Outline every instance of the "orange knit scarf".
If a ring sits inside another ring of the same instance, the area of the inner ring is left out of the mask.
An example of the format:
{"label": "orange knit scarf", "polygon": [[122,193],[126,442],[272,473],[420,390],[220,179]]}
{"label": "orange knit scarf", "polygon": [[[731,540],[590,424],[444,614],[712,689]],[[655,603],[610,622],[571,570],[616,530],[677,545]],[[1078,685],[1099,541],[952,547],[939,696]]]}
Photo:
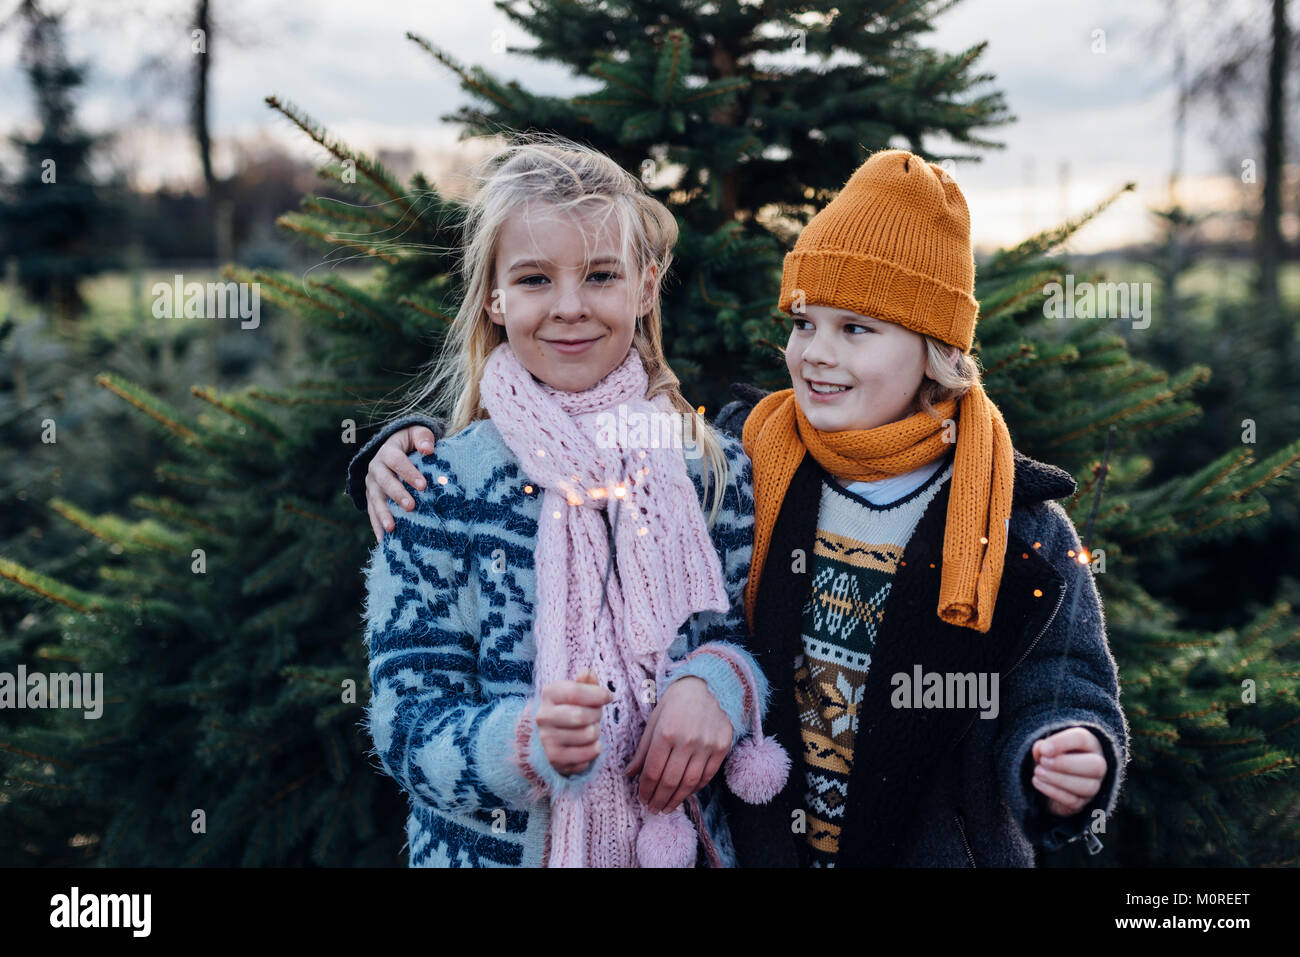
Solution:
{"label": "orange knit scarf", "polygon": [[[755,511],[753,558],[745,595],[746,613],[752,631],[756,596],[776,520],[791,481],[806,451],[835,478],[874,482],[911,471],[942,456],[950,446],[943,439],[943,420],[955,417],[959,404],[952,399],[934,405],[938,419],[921,412],[875,429],[826,432],[813,428],[795,401],[793,388],[768,394],[752,410],[743,427],[742,443],[753,464]],[[1014,478],[1011,438],[1003,417],[978,380],[960,401],[960,416],[944,539],[938,615],[944,621],[985,633],[990,629],[1005,557]]]}

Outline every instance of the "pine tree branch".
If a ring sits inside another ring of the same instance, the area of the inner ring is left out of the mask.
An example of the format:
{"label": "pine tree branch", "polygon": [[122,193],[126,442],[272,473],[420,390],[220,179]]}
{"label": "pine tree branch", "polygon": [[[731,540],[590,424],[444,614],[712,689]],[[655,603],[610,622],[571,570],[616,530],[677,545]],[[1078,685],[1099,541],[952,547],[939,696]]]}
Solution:
{"label": "pine tree branch", "polygon": [[459,77],[463,86],[494,102],[504,110],[514,112],[514,104],[503,98],[498,93],[477,80],[448,55],[425,39],[412,32],[408,31],[405,35],[409,40],[413,41]]}
{"label": "pine tree branch", "polygon": [[87,615],[104,610],[105,604],[93,596],[34,571],[0,556],[0,577],[12,582],[16,585],[46,600],[67,606],[80,613]]}
{"label": "pine tree branch", "polygon": [[312,139],[342,162],[351,161],[362,174],[401,207],[405,212],[409,212],[410,206],[406,195],[395,182],[391,181],[376,164],[362,154],[358,154],[343,146],[341,142],[327,138],[322,127],[315,123],[304,113],[288,102],[282,103],[278,97],[272,95],[265,98],[265,102],[273,109],[285,116]]}
{"label": "pine tree branch", "polygon": [[112,392],[162,425],[187,443],[194,444],[198,442],[198,434],[191,429],[177,421],[179,417],[163,402],[151,396],[146,400],[142,391],[111,373],[101,373],[94,378],[96,383]]}
{"label": "pine tree branch", "polygon": [[34,753],[0,741],[0,749],[13,753],[25,758],[43,763],[47,763],[66,768],[72,768],[74,764],[51,756]]}
{"label": "pine tree branch", "polygon": [[278,445],[285,435],[282,431],[268,420],[259,421],[249,414],[239,411],[229,399],[218,396],[215,390],[211,387],[192,385],[190,389],[190,394],[208,403],[214,407],[258,430],[274,443]]}
{"label": "pine tree branch", "polygon": [[1083,428],[1069,433],[1046,443],[1050,447],[1064,444],[1095,433],[1099,429],[1120,421],[1148,408],[1156,406],[1172,398],[1172,393],[1166,390],[1160,392],[1130,408],[1124,409],[1107,418]]}
{"label": "pine tree branch", "polygon": [[683,47],[690,49],[685,32],[679,29],[675,29],[668,32],[664,39],[665,49],[664,54],[667,59],[667,68],[663,85],[660,95],[660,102],[666,104],[671,101],[673,91],[676,87],[677,79],[681,66],[682,53]]}
{"label": "pine tree branch", "polygon": [[1290,447],[1293,451],[1284,450],[1273,457],[1274,461],[1266,469],[1261,477],[1231,495],[1230,499],[1236,501],[1272,482],[1284,475],[1300,462],[1300,442],[1295,442]]}
{"label": "pine tree branch", "polygon": [[352,306],[356,310],[368,317],[392,334],[397,335],[399,331],[376,312],[363,303],[356,296],[343,292],[334,282],[320,283],[319,288],[324,288],[337,298]]}
{"label": "pine tree branch", "polygon": [[352,526],[344,523],[306,510],[290,503],[285,502],[280,505],[282,511],[289,513],[303,516],[318,522],[329,524],[342,529],[351,530]]}
{"label": "pine tree branch", "polygon": [[402,296],[397,301],[397,305],[408,307],[437,320],[448,326],[452,323],[453,317],[441,312],[431,309],[416,302],[408,296]]}
{"label": "pine tree branch", "polygon": [[1015,266],[1026,261],[1035,255],[1045,253],[1059,245],[1111,205],[1124,193],[1136,190],[1137,183],[1131,182],[1126,184],[1091,210],[1056,227],[1041,232],[1032,236],[1010,250],[1000,251],[994,255],[988,268],[995,273]]}
{"label": "pine tree branch", "polygon": [[247,392],[250,397],[284,406],[299,406],[303,405],[320,406],[353,406],[357,404],[357,397],[330,398],[321,396],[289,396],[271,392],[253,387]]}
{"label": "pine tree branch", "polygon": [[323,318],[329,316],[337,316],[338,310],[307,294],[300,284],[290,285],[280,277],[268,272],[257,270],[248,270],[235,266],[224,268],[223,273],[227,278],[258,283],[269,286],[274,292],[272,299],[276,293],[285,299],[285,308],[294,309],[288,302],[293,301],[310,312],[316,312]]}
{"label": "pine tree branch", "polygon": [[275,220],[276,224],[288,231],[313,238],[323,243],[353,249],[373,257],[379,258],[390,265],[395,265],[400,261],[398,257],[372,246],[345,239],[334,233],[326,233],[303,224],[295,219],[295,214],[283,214]]}

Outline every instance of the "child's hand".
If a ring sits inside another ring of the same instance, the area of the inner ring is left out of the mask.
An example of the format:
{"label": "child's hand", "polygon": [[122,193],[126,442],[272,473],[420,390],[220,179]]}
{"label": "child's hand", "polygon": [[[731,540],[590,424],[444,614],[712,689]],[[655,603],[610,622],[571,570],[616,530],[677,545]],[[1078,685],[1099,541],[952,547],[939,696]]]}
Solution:
{"label": "child's hand", "polygon": [[601,751],[600,732],[601,709],[612,699],[612,694],[602,685],[593,671],[585,668],[574,682],[566,680],[549,683],[541,691],[541,701],[535,716],[538,735],[549,762],[558,772],[567,776],[585,771]]}
{"label": "child's hand", "polygon": [[673,811],[684,800],[708,783],[730,751],[734,731],[730,719],[717,703],[704,680],[693,675],[672,682],[652,711],[637,749],[626,772],[629,777],[643,770],[639,788],[640,799],[653,811]]}
{"label": "child's hand", "polygon": [[432,454],[435,447],[434,433],[425,426],[411,426],[393,433],[376,452],[369,463],[365,484],[368,516],[378,543],[382,540],[384,532],[393,532],[395,525],[387,503],[390,498],[408,511],[414,510],[415,503],[403,485],[402,479],[418,490],[424,490],[426,483],[419,471],[407,458],[408,454],[417,447],[425,454]]}
{"label": "child's hand", "polygon": [[1031,752],[1035,762],[1033,782],[1035,787],[1049,799],[1048,810],[1056,816],[1069,816],[1083,809],[1098,792],[1107,770],[1107,762],[1099,740],[1093,732],[1081,727],[1073,727],[1055,733],[1035,742]]}

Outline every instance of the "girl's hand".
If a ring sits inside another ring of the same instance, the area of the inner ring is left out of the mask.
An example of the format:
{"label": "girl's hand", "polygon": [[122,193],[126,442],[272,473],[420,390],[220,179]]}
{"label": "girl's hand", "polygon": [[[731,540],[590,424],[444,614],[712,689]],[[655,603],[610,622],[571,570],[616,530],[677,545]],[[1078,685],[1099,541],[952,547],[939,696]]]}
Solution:
{"label": "girl's hand", "polygon": [[368,516],[378,543],[382,540],[384,532],[393,532],[395,525],[387,503],[390,498],[407,511],[413,510],[416,504],[402,483],[402,479],[418,490],[423,490],[426,484],[424,478],[406,456],[416,448],[426,454],[432,454],[435,446],[434,432],[423,426],[411,426],[393,433],[377,451],[369,463],[365,484]]}
{"label": "girl's hand", "polygon": [[541,691],[541,701],[535,716],[538,735],[549,762],[558,772],[566,776],[579,773],[587,769],[601,751],[600,732],[601,710],[613,697],[591,669],[584,669],[575,681],[566,680],[549,683]]}
{"label": "girl's hand", "polygon": [[692,675],[671,683],[648,718],[645,730],[626,773],[629,777],[641,771],[639,798],[654,812],[672,812],[683,801],[710,781],[731,749],[733,734],[731,721],[716,701],[704,680]]}
{"label": "girl's hand", "polygon": [[1048,810],[1056,816],[1070,816],[1084,808],[1098,792],[1107,770],[1107,762],[1099,740],[1094,733],[1083,727],[1072,727],[1036,741],[1031,749],[1035,763],[1033,785],[1049,799]]}

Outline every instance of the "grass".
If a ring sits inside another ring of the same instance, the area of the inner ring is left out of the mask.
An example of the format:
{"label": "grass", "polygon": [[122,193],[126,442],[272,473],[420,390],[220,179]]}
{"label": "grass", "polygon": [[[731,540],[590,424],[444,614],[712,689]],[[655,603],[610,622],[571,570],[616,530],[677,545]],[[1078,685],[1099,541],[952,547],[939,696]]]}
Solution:
{"label": "grass", "polygon": [[[158,318],[153,315],[154,287],[156,283],[174,284],[177,273],[182,275],[184,283],[227,282],[216,267],[158,268],[143,270],[137,281],[126,271],[109,272],[88,278],[81,283],[81,291],[88,308],[85,323],[98,337],[109,338],[130,336],[144,342],[171,337],[179,339],[202,332],[212,320],[197,318]],[[18,318],[34,317],[38,308],[19,293],[16,311]],[[11,314],[10,287],[0,283],[0,317]],[[372,269],[344,271],[349,280],[364,285],[371,277]],[[238,319],[228,319],[223,321],[238,324]]]}

